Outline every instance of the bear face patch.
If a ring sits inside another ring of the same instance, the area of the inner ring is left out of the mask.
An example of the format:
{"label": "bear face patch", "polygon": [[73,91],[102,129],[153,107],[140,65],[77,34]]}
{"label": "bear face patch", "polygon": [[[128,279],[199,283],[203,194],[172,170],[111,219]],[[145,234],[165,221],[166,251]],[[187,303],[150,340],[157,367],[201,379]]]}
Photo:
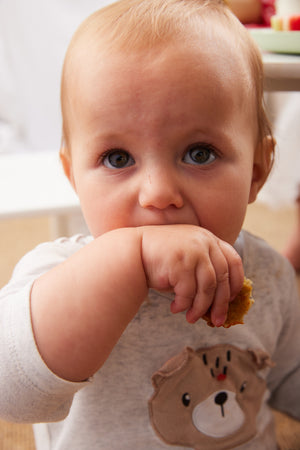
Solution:
{"label": "bear face patch", "polygon": [[195,350],[187,347],[178,355],[170,359],[151,377],[155,392],[149,402],[149,410],[152,424],[159,437],[168,444],[208,450],[229,449],[242,444],[254,437],[256,433],[256,417],[260,409],[262,400],[266,387],[265,381],[257,375],[257,371],[273,364],[266,353],[242,349],[229,345],[219,345],[214,347]]}

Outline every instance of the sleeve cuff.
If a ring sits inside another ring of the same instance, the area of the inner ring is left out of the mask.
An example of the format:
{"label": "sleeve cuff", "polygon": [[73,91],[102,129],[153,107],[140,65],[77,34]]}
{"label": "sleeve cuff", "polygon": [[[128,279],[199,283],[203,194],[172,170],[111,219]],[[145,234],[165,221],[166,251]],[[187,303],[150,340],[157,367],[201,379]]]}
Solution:
{"label": "sleeve cuff", "polygon": [[92,379],[77,383],[65,380],[57,376],[47,367],[38,350],[33,334],[30,311],[30,294],[33,283],[29,283],[24,288],[5,299],[6,303],[6,336],[5,340],[7,344],[6,353],[5,375],[7,382],[7,395],[11,400],[7,399],[7,407],[11,403],[11,414],[14,421],[34,422],[60,420],[67,415],[75,393],[90,383]]}

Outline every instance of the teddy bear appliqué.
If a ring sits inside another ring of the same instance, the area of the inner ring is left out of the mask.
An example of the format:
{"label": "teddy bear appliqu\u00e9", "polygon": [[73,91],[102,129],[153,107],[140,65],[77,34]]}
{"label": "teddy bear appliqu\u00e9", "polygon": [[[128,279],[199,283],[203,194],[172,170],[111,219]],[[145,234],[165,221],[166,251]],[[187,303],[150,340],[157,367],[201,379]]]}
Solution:
{"label": "teddy bear appliqu\u00e9", "polygon": [[246,442],[256,435],[256,419],[266,387],[265,380],[256,372],[273,364],[268,356],[264,351],[245,350],[229,345],[218,345],[213,347],[195,350],[187,347],[179,354],[168,361],[151,377],[155,392],[149,401],[149,408],[152,425],[160,438],[168,444],[208,450],[229,449]]}

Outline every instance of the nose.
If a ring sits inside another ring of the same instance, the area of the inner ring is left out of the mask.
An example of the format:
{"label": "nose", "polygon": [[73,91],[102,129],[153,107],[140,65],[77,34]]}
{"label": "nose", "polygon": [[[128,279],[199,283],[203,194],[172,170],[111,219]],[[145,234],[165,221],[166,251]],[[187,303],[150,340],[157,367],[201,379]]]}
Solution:
{"label": "nose", "polygon": [[228,396],[226,392],[222,391],[223,392],[219,392],[215,397],[215,402],[217,405],[221,405],[222,406],[227,400]]}
{"label": "nose", "polygon": [[216,395],[214,400],[216,404],[220,406],[221,407],[221,411],[222,417],[225,417],[224,405],[226,402],[228,398],[228,394],[226,392],[222,391],[223,392],[220,392]]}
{"label": "nose", "polygon": [[139,197],[139,202],[142,208],[153,208],[161,210],[171,207],[180,208],[183,206],[183,198],[180,189],[179,183],[175,176],[162,170],[158,170],[144,175],[140,188]]}

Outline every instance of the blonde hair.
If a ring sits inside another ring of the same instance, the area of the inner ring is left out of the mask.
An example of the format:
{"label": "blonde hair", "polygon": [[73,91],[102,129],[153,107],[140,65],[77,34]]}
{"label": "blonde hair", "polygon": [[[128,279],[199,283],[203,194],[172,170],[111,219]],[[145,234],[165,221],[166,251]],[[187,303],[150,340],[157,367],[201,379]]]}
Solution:
{"label": "blonde hair", "polygon": [[270,124],[265,111],[263,96],[263,70],[260,52],[248,32],[229,9],[223,0],[120,0],[95,12],[84,21],[73,36],[66,55],[62,73],[61,92],[61,102],[63,121],[63,138],[61,154],[70,159],[68,119],[67,121],[68,85],[73,71],[69,70],[70,62],[74,56],[88,52],[88,48],[96,42],[106,50],[128,52],[147,51],[158,45],[162,45],[181,40],[187,40],[199,34],[199,30],[205,23],[210,26],[205,28],[217,39],[221,34],[214,35],[215,28],[211,26],[213,18],[218,27],[224,26],[234,37],[234,44],[237,52],[247,58],[251,80],[256,102],[258,137],[259,142],[263,142],[264,138],[270,135],[273,140]]}

